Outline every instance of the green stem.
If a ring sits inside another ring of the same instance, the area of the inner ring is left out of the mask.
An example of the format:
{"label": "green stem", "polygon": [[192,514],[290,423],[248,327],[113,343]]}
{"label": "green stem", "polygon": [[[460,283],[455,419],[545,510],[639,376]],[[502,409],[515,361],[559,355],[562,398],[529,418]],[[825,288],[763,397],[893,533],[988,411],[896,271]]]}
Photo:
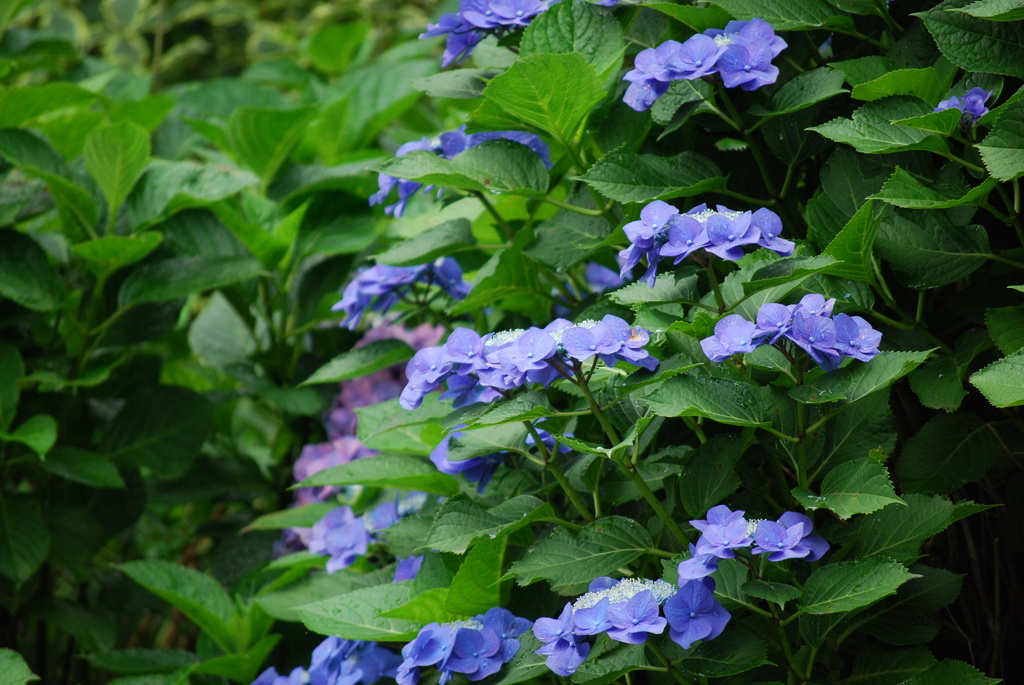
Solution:
{"label": "green stem", "polygon": [[709,259],[708,263],[704,266],[717,304],[719,308],[718,314],[723,313],[727,311],[722,293],[720,289],[716,274],[714,272],[712,261]]}
{"label": "green stem", "polygon": [[595,217],[603,216],[607,210],[603,208],[601,209],[588,209],[552,198],[548,197],[540,198],[545,202],[566,210],[583,215]]}
{"label": "green stem", "polygon": [[512,240],[516,233],[500,214],[483,192],[474,190],[469,192],[474,196],[480,200],[488,212],[495,220],[499,227],[508,239]]}
{"label": "green stem", "polygon": [[725,188],[712,191],[711,192],[731,197],[755,206],[771,206],[777,204],[777,200],[773,199],[763,199],[750,196]]}
{"label": "green stem", "polygon": [[788,638],[783,627],[775,606],[769,603],[769,609],[775,625],[778,631],[781,645],[785,656],[792,670],[802,676],[803,670],[796,661]]}
{"label": "green stem", "polygon": [[989,253],[984,255],[986,257],[995,261],[1020,269],[1024,269],[1024,263],[1019,262],[1006,258],[994,253]]}
{"label": "green stem", "polygon": [[588,521],[593,521],[594,517],[576,490],[572,487],[564,473],[553,460],[550,452],[541,439],[536,429],[530,421],[522,421],[532,437],[542,456],[545,468],[551,473],[582,518]]}
{"label": "green stem", "polygon": [[584,526],[555,517],[545,517],[543,518],[537,518],[532,520],[536,522],[551,523],[576,531],[583,530]]}
{"label": "green stem", "polygon": [[678,669],[674,667],[670,659],[653,640],[648,640],[646,644],[658,657],[664,663],[667,670],[673,677],[679,685],[693,685],[693,682],[684,676]]}
{"label": "green stem", "polygon": [[984,168],[969,162],[951,153],[938,153],[942,156],[963,166],[969,170],[981,174],[986,174],[987,172]]}
{"label": "green stem", "polygon": [[806,669],[803,678],[802,683],[806,683],[811,682],[816,655],[819,646],[811,645],[809,649]]}
{"label": "green stem", "polygon": [[681,417],[687,426],[695,435],[701,444],[706,444],[708,439],[702,427],[694,417],[683,416],[685,417]]}

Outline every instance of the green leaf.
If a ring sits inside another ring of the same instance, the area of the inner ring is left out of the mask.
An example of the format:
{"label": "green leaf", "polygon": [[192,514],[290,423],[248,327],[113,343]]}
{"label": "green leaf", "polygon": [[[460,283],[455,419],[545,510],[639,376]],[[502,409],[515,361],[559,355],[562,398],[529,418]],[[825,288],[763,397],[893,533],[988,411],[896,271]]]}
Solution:
{"label": "green leaf", "polygon": [[888,644],[905,645],[922,643],[932,640],[937,632],[936,612],[954,602],[960,594],[964,576],[941,569],[932,568],[921,564],[914,564],[910,570],[920,576],[900,587],[895,596],[887,598],[858,617],[864,632]]}
{"label": "green leaf", "polygon": [[994,406],[1003,408],[1017,406],[1024,404],[1024,349],[992,363],[972,375],[969,380]]}
{"label": "green leaf", "polygon": [[[902,499],[895,495],[888,471],[885,467],[868,459],[849,461],[834,467],[825,477],[821,486],[821,504],[836,513],[839,518],[845,520],[856,514],[864,514],[873,512],[894,503],[905,504]],[[803,501],[796,488],[793,493],[798,501]],[[808,508],[817,509],[818,505]]]}
{"label": "green leaf", "polygon": [[440,623],[451,622],[465,618],[468,615],[453,612],[446,608],[449,589],[444,587],[439,587],[426,590],[419,593],[408,603],[381,613],[381,618],[392,618],[406,620],[421,624],[436,622]]}
{"label": "green leaf", "polygon": [[925,407],[954,412],[968,394],[964,388],[963,367],[958,367],[956,361],[946,356],[937,356],[931,358],[910,374],[909,381],[911,388]]}
{"label": "green leaf", "polygon": [[316,107],[303,107],[285,110],[246,106],[242,106],[233,111],[227,122],[226,140],[236,158],[259,176],[266,184],[272,179],[305,133],[307,127],[317,112]]}
{"label": "green leaf", "polygon": [[1007,181],[1024,176],[1024,101],[1018,101],[1007,105],[991,130],[984,140],[976,145],[990,174],[1001,181]]}
{"label": "green leaf", "polygon": [[936,662],[928,648],[922,646],[908,649],[884,650],[877,647],[859,650],[853,665],[852,675],[845,681],[853,685],[892,685],[896,683],[903,683],[906,679],[924,671]]}
{"label": "green leaf", "polygon": [[42,463],[43,468],[50,472],[63,478],[97,488],[116,489],[124,489],[126,485],[120,473],[114,464],[107,458],[94,452],[77,448],[69,448],[63,447],[52,451]]}
{"label": "green leaf", "polygon": [[746,672],[760,666],[772,664],[767,658],[767,646],[761,639],[742,629],[736,629],[725,632],[714,640],[702,642],[688,652],[678,663],[682,668],[695,676],[717,678],[730,676]]}
{"label": "green leaf", "polygon": [[853,86],[876,79],[898,68],[898,64],[888,57],[880,56],[868,56],[859,58],[830,63],[829,67],[842,71],[848,84]]}
{"label": "green leaf", "polygon": [[838,13],[823,0],[714,0],[714,4],[724,9],[736,19],[745,20],[760,18],[768,22],[775,31],[802,30],[818,29]]}
{"label": "green leaf", "polygon": [[985,320],[990,336],[1000,351],[1007,355],[1012,354],[1024,348],[1024,304],[1013,307],[1006,307],[990,308],[986,311]]}
{"label": "green leaf", "polygon": [[789,395],[801,403],[819,403],[846,400],[851,403],[864,398],[876,392],[888,389],[896,381],[924,362],[931,350],[916,352],[881,352],[868,362],[853,362],[848,366],[826,373],[807,384],[790,390]]}
{"label": "green leaf", "polygon": [[717,166],[708,158],[698,153],[686,152],[670,157],[624,151],[610,153],[593,165],[580,179],[609,199],[619,202],[644,202],[650,200],[692,196],[725,187],[725,178]]}
{"label": "green leaf", "polygon": [[38,569],[46,558],[50,548],[50,536],[43,518],[35,508],[20,499],[15,499],[0,497],[0,573],[20,585]]}
{"label": "green leaf", "polygon": [[644,303],[660,303],[675,302],[680,300],[691,301],[697,299],[696,284],[697,276],[691,273],[681,277],[672,273],[658,275],[653,289],[645,281],[638,281],[626,285],[609,293],[608,297],[616,303],[629,306]]}
{"label": "green leaf", "polygon": [[866,559],[857,561],[829,564],[818,569],[808,578],[804,586],[803,597],[797,604],[809,614],[829,614],[846,612],[867,606],[889,595],[894,594],[899,586],[915,577],[901,564],[886,559]]}
{"label": "green leaf", "polygon": [[535,654],[536,650],[542,646],[531,630],[527,630],[519,639],[521,644],[517,653],[496,675],[496,679],[491,685],[516,685],[521,682],[532,681],[550,672],[550,670],[546,664],[546,656]]}
{"label": "green leaf", "polygon": [[685,375],[671,378],[644,395],[640,398],[659,416],[696,416],[710,419],[719,423],[743,426],[760,426],[768,423],[768,406],[763,395],[757,386],[742,382],[696,375]]}
{"label": "green leaf", "polygon": [[308,629],[319,634],[336,636],[346,639],[380,641],[406,641],[415,638],[422,624],[406,620],[382,617],[384,613],[409,603],[419,592],[414,591],[413,580],[358,589],[342,595],[304,605],[298,608],[301,619]]}
{"label": "green leaf", "polygon": [[837,260],[828,254],[809,257],[797,256],[773,259],[763,266],[757,266],[755,271],[750,275],[750,280],[742,282],[743,295],[748,296],[769,289],[788,284],[795,286],[814,274],[823,272],[832,273]]}
{"label": "green leaf", "polygon": [[703,32],[704,30],[724,27],[731,18],[724,10],[714,5],[700,7],[674,4],[666,2],[649,2],[644,4],[645,8],[659,11],[679,21],[697,32]]}
{"label": "green leaf", "polygon": [[221,676],[242,683],[248,682],[255,678],[269,655],[280,639],[281,635],[275,634],[265,636],[242,653],[228,654],[210,658],[193,668],[192,672]]}
{"label": "green leaf", "polygon": [[951,223],[947,213],[939,210],[895,210],[879,228],[875,242],[876,253],[888,262],[902,283],[916,289],[929,289],[952,283],[972,273],[984,264],[990,249],[987,233],[982,226],[975,224],[960,226]]}
{"label": "green leaf", "polygon": [[414,80],[413,85],[419,90],[432,97],[458,99],[469,99],[480,97],[488,81],[500,72],[493,69],[475,69],[466,68],[452,70]]}
{"label": "green leaf", "polygon": [[1024,46],[1024,26],[1017,22],[992,22],[955,11],[970,4],[971,0],[948,0],[927,11],[913,14],[921,18],[944,56],[956,65],[972,72],[983,72],[1008,76],[1024,77],[1024,65],[1019,58]]}
{"label": "green leaf", "polygon": [[946,685],[952,683],[959,685],[995,685],[1003,681],[986,677],[982,672],[964,662],[952,660],[946,660],[934,664],[925,671],[914,676],[902,682],[901,685]]}
{"label": "green leaf", "polygon": [[508,540],[506,535],[492,539],[481,540],[470,549],[451,582],[445,602],[445,608],[453,613],[465,616],[470,616],[482,613],[493,607],[502,605],[500,581],[503,575],[503,568]]}
{"label": "green leaf", "polygon": [[1010,22],[1024,20],[1024,5],[1018,0],[978,0],[964,7],[948,10],[952,12],[961,12],[980,19],[984,19],[989,21]]}
{"label": "green leaf", "polygon": [[465,429],[457,437],[453,436],[450,441],[447,457],[450,461],[460,461],[474,457],[504,452],[514,452],[522,454],[527,452],[526,441],[529,432],[522,423],[506,423],[495,425]]}
{"label": "green leaf", "polygon": [[116,567],[152,593],[179,609],[198,626],[224,651],[230,653],[247,646],[239,642],[240,635],[230,627],[235,611],[233,602],[222,586],[211,577],[203,573],[174,563],[158,560],[144,560],[122,563]]}
{"label": "green leaf", "polygon": [[962,111],[957,108],[951,108],[935,112],[931,112],[916,116],[893,120],[893,124],[914,128],[947,136],[951,135],[959,128],[959,124],[962,117]]}
{"label": "green leaf", "polygon": [[776,116],[799,111],[827,99],[848,91],[842,87],[844,80],[843,72],[828,67],[821,67],[797,75],[782,85],[775,93],[768,108],[756,104],[750,107],[750,112],[757,116]]}
{"label": "green leaf", "polygon": [[70,108],[85,108],[97,95],[73,83],[63,82],[54,82],[43,85],[23,86],[8,88],[0,92],[0,129],[15,129],[20,128],[46,114]]}
{"label": "green leaf", "polygon": [[[467,424],[471,428],[504,424],[513,422],[532,421],[548,416],[554,412],[544,393],[531,391],[525,394],[517,396],[510,400],[476,409],[473,413],[458,413],[458,422]],[[452,426],[450,418],[445,424]]]}
{"label": "green leaf", "polygon": [[76,256],[85,261],[88,268],[95,273],[101,275],[108,275],[121,268],[137,262],[145,258],[161,243],[163,236],[158,232],[151,231],[132,236],[105,236],[70,246]]}
{"label": "green leaf", "polygon": [[118,304],[123,308],[147,302],[158,302],[182,298],[194,293],[218,288],[255,277],[263,270],[258,260],[245,257],[179,257],[150,263],[134,270],[122,284],[118,294]]}
{"label": "green leaf", "polygon": [[204,164],[188,161],[173,162],[155,159],[149,165],[127,200],[126,207],[129,224],[133,231],[138,231],[167,217],[187,207],[204,207],[236,194],[242,189],[258,183],[259,179],[251,173],[230,168],[220,164]]}
{"label": "green leaf", "polygon": [[503,192],[534,197],[546,196],[548,181],[548,173],[543,161],[532,149],[516,141],[500,139],[485,142],[469,149],[449,161],[429,151],[414,151],[392,159],[377,167],[377,171],[399,178],[416,181],[426,184],[466,189],[472,191]]}
{"label": "green leaf", "polygon": [[612,15],[594,6],[577,2],[557,4],[535,18],[525,30],[520,43],[520,55],[579,53],[602,75],[619,66],[624,50],[621,25]]}
{"label": "green leaf", "polygon": [[126,199],[149,161],[150,152],[149,135],[141,126],[131,122],[124,122],[93,129],[86,138],[83,155],[85,167],[103,193],[107,201],[110,225],[113,225],[119,209]]}
{"label": "green leaf", "polygon": [[451,403],[447,401],[426,401],[417,409],[410,412],[401,407],[398,398],[355,409],[358,418],[357,433],[360,441],[369,448],[384,451],[395,451],[413,454],[429,455],[440,436],[439,434],[431,440],[426,441],[422,438],[424,431],[436,425],[439,420],[451,412]]}
{"label": "green leaf", "polygon": [[75,217],[80,224],[91,229],[95,226],[99,213],[98,208],[91,194],[74,181],[66,164],[47,142],[29,131],[17,129],[0,130],[0,155],[27,174],[41,180],[46,184],[58,206]]}
{"label": "green leaf", "polygon": [[574,537],[560,527],[538,542],[521,558],[512,565],[509,574],[514,576],[520,585],[527,585],[542,579],[550,581],[552,585],[559,586],[588,583],[596,577],[609,574],[632,561],[652,547],[653,542],[648,532],[637,522],[621,516],[609,516],[597,520],[589,524]]}
{"label": "green leaf", "polygon": [[[332,574],[328,574],[322,570],[313,572],[296,582],[281,589],[257,595],[254,599],[254,604],[271,616],[280,620],[296,623],[300,622],[298,608],[302,606],[348,593],[356,589],[390,583],[394,574],[394,568],[390,566],[369,573],[361,572],[352,568],[342,569]],[[315,556],[321,566],[325,559],[307,552],[304,555]]]}
{"label": "green leaf", "polygon": [[944,138],[913,128],[896,125],[891,121],[931,112],[932,107],[922,100],[907,96],[894,96],[865,104],[854,112],[851,119],[837,118],[827,123],[809,128],[834,141],[849,144],[861,153],[874,154],[915,150],[924,150],[945,153],[949,150]]}
{"label": "green leaf", "polygon": [[878,159],[856,154],[850,148],[840,147],[830,155],[820,175],[821,189],[807,204],[809,238],[823,251],[828,244],[865,204],[865,197],[877,191],[891,172],[891,168],[878,164]]}
{"label": "green leaf", "polygon": [[784,609],[785,603],[793,600],[801,596],[802,592],[794,586],[782,583],[759,580],[755,580],[743,584],[742,589],[748,595],[769,601],[778,605],[780,609]]}
{"label": "green leaf", "polygon": [[168,673],[201,661],[200,657],[192,652],[176,649],[137,649],[113,650],[112,651],[83,655],[94,667],[120,674],[131,675],[135,674]]}
{"label": "green leaf", "polygon": [[181,387],[161,386],[141,386],[129,395],[101,441],[101,451],[116,461],[131,465],[145,465],[162,477],[172,477],[182,474],[199,452],[212,425],[213,408],[203,396]]}
{"label": "green leaf", "polygon": [[925,187],[912,175],[901,168],[897,167],[892,176],[888,179],[879,192],[869,197],[869,199],[876,199],[898,207],[921,209],[944,209],[967,205],[981,206],[985,204],[987,196],[998,183],[992,178],[986,178],[982,183],[966,192],[951,188],[952,192],[938,186],[932,187]]}
{"label": "green leaf", "polygon": [[572,681],[580,685],[601,685],[618,681],[623,675],[633,672],[639,672],[657,669],[648,659],[644,645],[623,644],[610,640],[604,644],[608,647],[602,651],[595,649],[573,674]]}
{"label": "green leaf", "polygon": [[858,558],[865,559],[872,557],[879,557],[905,561],[912,560],[918,556],[922,545],[926,540],[944,530],[951,524],[953,507],[945,497],[906,493],[903,497],[906,507],[888,507],[872,514],[861,518],[854,522],[858,543]]}
{"label": "green leaf", "polygon": [[464,498],[455,498],[447,500],[438,512],[423,545],[423,549],[436,549],[443,552],[464,553],[475,540],[509,535],[539,518],[550,518],[555,515],[551,505],[529,495],[519,495],[488,509]]}
{"label": "green leaf", "polygon": [[555,55],[541,54],[520,58],[504,73],[491,80],[483,92],[485,99],[534,129],[549,134],[564,146],[573,140],[593,106],[606,95],[594,67],[589,64],[584,56],[577,53]]}
{"label": "green leaf", "polygon": [[873,101],[895,95],[904,95],[917,97],[927,102],[937,102],[945,91],[945,87],[940,81],[936,70],[932,67],[917,69],[900,69],[892,71],[876,79],[858,84],[852,89],[851,98],[856,100]]}
{"label": "green leaf", "polygon": [[947,493],[958,489],[967,483],[981,479],[986,471],[1000,461],[1003,455],[998,436],[994,427],[970,414],[941,415],[934,417],[916,433],[908,438],[902,448],[897,466],[897,474],[905,491],[927,493]]}
{"label": "green leaf", "polygon": [[13,230],[2,230],[0,234],[0,295],[9,299],[26,308],[38,311],[52,311],[60,306],[67,292],[66,287],[57,271],[50,263],[45,252],[34,239]]}
{"label": "green leaf", "polygon": [[708,509],[720,503],[740,486],[740,481],[735,471],[735,467],[742,455],[747,442],[734,435],[728,436],[714,436],[706,443],[698,448],[692,458],[685,478],[680,479],[680,502],[691,517],[702,517]]}
{"label": "green leaf", "polygon": [[305,48],[305,53],[314,67],[319,71],[329,74],[343,73],[358,49],[366,40],[371,24],[366,21],[347,21],[339,24],[328,24],[319,29],[310,39]]}
{"label": "green leaf", "polygon": [[0,441],[15,442],[22,444],[28,447],[38,455],[40,459],[44,458],[55,443],[57,438],[57,424],[54,418],[45,414],[37,414],[27,419],[14,430],[10,432],[0,432]]}
{"label": "green leaf", "polygon": [[18,653],[10,649],[2,648],[0,651],[0,685],[22,685],[34,681],[41,679],[32,673],[25,661]]}
{"label": "green leaf", "polygon": [[459,485],[451,476],[439,472],[432,464],[419,458],[407,455],[382,453],[374,457],[360,459],[320,471],[310,476],[293,487],[361,485],[368,487],[389,487],[401,489],[416,490],[452,497],[459,492]]}
{"label": "green leaf", "polygon": [[337,506],[330,502],[316,502],[307,505],[292,507],[260,516],[247,525],[245,530],[280,530],[292,527],[310,527],[325,516]]}
{"label": "green leaf", "polygon": [[869,283],[874,283],[874,275],[872,263],[872,249],[877,230],[880,224],[880,218],[874,211],[872,202],[866,201],[824,250],[825,254],[834,257],[839,263],[830,268],[830,273],[839,277]]}
{"label": "green leaf", "polygon": [[480,308],[490,306],[497,302],[503,302],[506,309],[512,309],[523,308],[533,311],[537,297],[543,298],[546,302],[550,301],[550,287],[541,279],[539,264],[516,248],[501,250],[497,256],[493,273],[480,279],[466,298],[450,307],[449,314],[456,316],[468,313]]}
{"label": "green leaf", "polygon": [[437,225],[410,239],[392,247],[375,257],[378,263],[406,266],[430,263],[439,257],[447,256],[458,250],[475,244],[469,221],[465,219],[455,219]]}
{"label": "green leaf", "polygon": [[5,343],[0,343],[0,431],[6,431],[15,417],[20,395],[20,389],[18,382],[25,374],[24,362],[17,348]]}
{"label": "green leaf", "polygon": [[373,342],[363,347],[352,349],[336,357],[318,369],[308,378],[299,385],[301,386],[315,384],[334,383],[364,376],[374,372],[406,361],[412,357],[414,353],[407,343],[394,339],[386,339]]}

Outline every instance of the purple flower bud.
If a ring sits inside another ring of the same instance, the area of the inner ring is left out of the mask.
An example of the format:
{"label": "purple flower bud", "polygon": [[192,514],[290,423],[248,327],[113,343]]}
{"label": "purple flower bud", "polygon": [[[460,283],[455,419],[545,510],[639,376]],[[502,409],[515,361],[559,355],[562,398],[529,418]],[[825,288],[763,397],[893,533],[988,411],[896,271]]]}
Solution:
{"label": "purple flower bud", "polygon": [[833,318],[836,334],[835,349],[846,355],[865,362],[870,361],[878,352],[882,334],[876,330],[864,319],[858,316],[849,316],[842,313]]}

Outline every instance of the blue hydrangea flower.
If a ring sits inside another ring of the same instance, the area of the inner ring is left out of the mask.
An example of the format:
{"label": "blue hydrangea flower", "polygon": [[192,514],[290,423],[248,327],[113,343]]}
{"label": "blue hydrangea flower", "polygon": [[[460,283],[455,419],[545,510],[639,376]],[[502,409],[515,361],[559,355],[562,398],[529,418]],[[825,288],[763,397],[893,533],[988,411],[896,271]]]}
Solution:
{"label": "blue hydrangea flower", "polygon": [[439,683],[446,683],[454,673],[463,673],[472,681],[480,680],[496,672],[517,653],[519,646],[518,637],[530,627],[530,621],[516,617],[506,610],[499,608],[494,608],[485,613],[466,620],[443,624],[432,623],[422,628],[416,638],[402,649],[403,661],[397,668],[397,680],[400,685],[414,685],[419,680],[421,667],[436,665],[439,672]]}
{"label": "blue hydrangea flower", "polygon": [[955,108],[962,110],[961,126],[968,127],[972,125],[989,111],[985,105],[993,94],[980,87],[969,89],[963,98],[955,96],[941,102],[933,111],[937,112]]}
{"label": "blue hydrangea flower", "polygon": [[753,554],[767,553],[769,561],[775,562],[790,559],[802,559],[806,561],[815,561],[821,558],[830,546],[824,538],[813,531],[813,523],[808,516],[794,512],[786,512],[776,521],[760,521],[754,532],[755,547],[751,550]]}
{"label": "blue hydrangea flower", "polygon": [[326,566],[328,573],[332,573],[349,566],[359,557],[366,553],[370,540],[370,536],[362,520],[355,516],[351,508],[344,506],[333,510],[313,525],[309,552],[330,557]]}
{"label": "blue hydrangea flower", "polygon": [[677,568],[677,573],[680,580],[690,580],[697,579],[709,576],[718,570],[721,558],[712,554],[707,553],[703,554],[699,553],[695,545],[691,544],[689,546],[691,558],[680,562]]}
{"label": "blue hydrangea flower", "polygon": [[464,299],[473,287],[462,279],[462,271],[457,261],[448,256],[427,264],[405,267],[378,264],[368,268],[361,269],[355,278],[346,287],[339,302],[332,307],[332,311],[340,311],[346,314],[340,325],[354,331],[367,310],[386,312],[410,292],[414,284],[433,285],[440,287],[447,295],[458,300]]}
{"label": "blue hydrangea flower", "polygon": [[736,314],[732,314],[725,317],[716,323],[714,336],[700,340],[700,344],[706,356],[713,362],[720,362],[724,361],[734,354],[752,352],[759,344],[755,339],[757,325]]}
{"label": "blue hydrangea flower", "polygon": [[612,638],[618,641],[630,644],[640,644],[646,641],[648,634],[659,634],[663,633],[668,621],[660,615],[660,605],[652,592],[648,590],[642,590],[625,602],[621,602],[611,605],[608,611],[608,620],[611,624],[606,633]]}
{"label": "blue hydrangea flower", "polygon": [[424,560],[424,555],[415,555],[413,556],[399,559],[396,566],[393,582],[398,582],[415,579],[418,574]]}
{"label": "blue hydrangea flower", "polygon": [[714,599],[714,580],[709,577],[697,580],[691,580],[681,583],[678,591],[665,602],[664,611],[669,627],[669,635],[671,639],[685,649],[689,649],[697,640],[710,640],[720,635],[731,618],[730,613]]}
{"label": "blue hydrangea flower", "polygon": [[691,525],[702,533],[696,545],[696,555],[710,554],[723,559],[730,559],[735,557],[734,549],[747,548],[753,540],[748,534],[748,523],[742,510],[732,511],[725,505],[718,505],[708,510],[706,520],[690,520]]}

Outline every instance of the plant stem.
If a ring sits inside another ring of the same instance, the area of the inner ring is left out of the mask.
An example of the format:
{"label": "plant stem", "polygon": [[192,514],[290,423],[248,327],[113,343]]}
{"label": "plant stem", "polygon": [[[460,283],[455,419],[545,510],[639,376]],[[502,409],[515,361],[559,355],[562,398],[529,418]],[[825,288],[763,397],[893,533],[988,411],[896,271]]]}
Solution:
{"label": "plant stem", "polygon": [[717,304],[719,308],[718,314],[724,313],[727,310],[722,293],[720,289],[716,274],[715,274],[712,262],[711,260],[704,266]]}
{"label": "plant stem", "polygon": [[564,473],[554,461],[550,452],[541,439],[536,429],[530,421],[522,421],[529,433],[533,437],[535,444],[540,452],[543,459],[544,466],[553,476],[583,519],[587,521],[593,521],[594,517],[576,490],[572,487]]}
{"label": "plant stem", "polygon": [[589,209],[558,200],[545,196],[542,200],[545,202],[566,210],[583,215],[597,217],[604,215],[606,209]]}
{"label": "plant stem", "polygon": [[692,681],[686,678],[678,669],[674,667],[672,663],[667,656],[653,640],[648,640],[646,644],[662,661],[665,665],[667,670],[680,685],[693,685]]}
{"label": "plant stem", "polygon": [[494,218],[499,227],[508,239],[512,240],[516,233],[500,214],[483,192],[474,190],[469,192],[474,196],[478,198],[483,204],[488,213]]}

